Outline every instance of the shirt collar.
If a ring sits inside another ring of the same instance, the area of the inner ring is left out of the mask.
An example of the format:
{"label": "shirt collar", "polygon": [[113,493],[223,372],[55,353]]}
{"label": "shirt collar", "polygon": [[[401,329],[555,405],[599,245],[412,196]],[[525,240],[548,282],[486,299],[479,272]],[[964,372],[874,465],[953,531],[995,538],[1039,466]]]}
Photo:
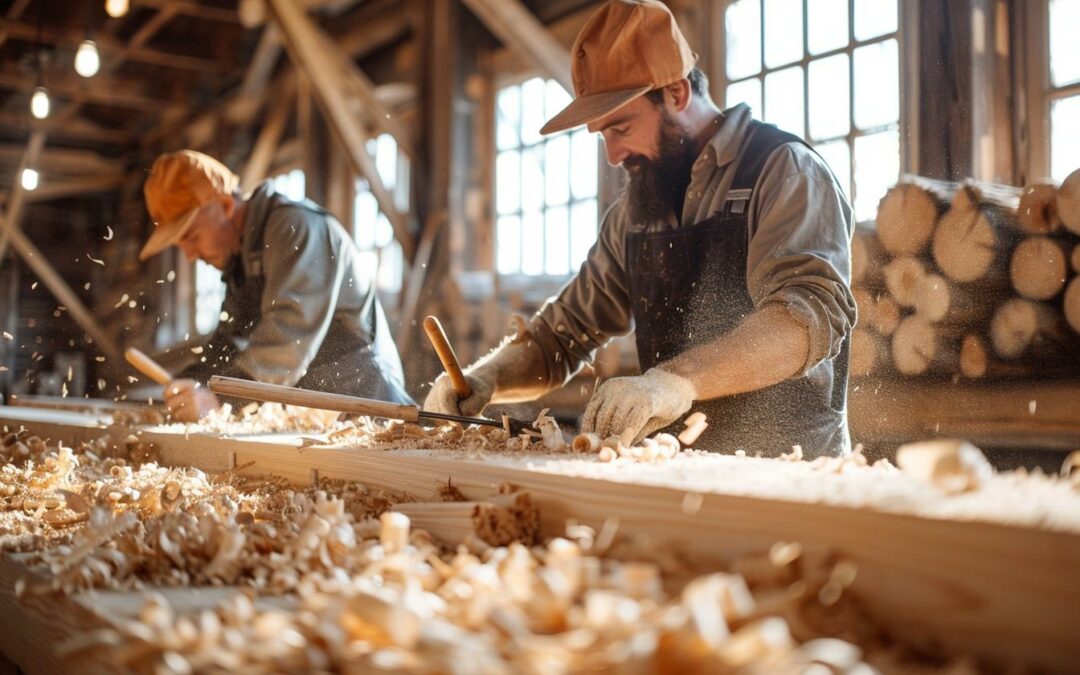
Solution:
{"label": "shirt collar", "polygon": [[716,165],[721,167],[730,163],[735,159],[746,131],[752,121],[752,117],[750,109],[745,103],[741,103],[722,112],[719,124],[719,128],[707,144],[707,150],[715,156]]}

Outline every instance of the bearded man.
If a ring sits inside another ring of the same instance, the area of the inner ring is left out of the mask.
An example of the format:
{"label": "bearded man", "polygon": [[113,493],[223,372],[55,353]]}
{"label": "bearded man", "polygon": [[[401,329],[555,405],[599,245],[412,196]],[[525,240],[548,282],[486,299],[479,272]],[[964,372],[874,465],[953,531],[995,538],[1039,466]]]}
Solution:
{"label": "bearded man", "polygon": [[640,437],[676,423],[692,409],[705,412],[711,425],[695,446],[705,449],[776,456],[799,444],[807,456],[844,454],[850,447],[846,416],[848,341],[857,313],[849,288],[852,211],[829,167],[801,139],[753,119],[745,104],[720,112],[709,97],[707,81],[668,8],[656,0],[610,0],[584,26],[572,50],[575,99],[542,128],[546,134],[585,124],[603,137],[609,164],[623,166],[629,175],[624,193],[604,217],[598,239],[577,275],[531,319],[526,333],[506,342],[465,371],[474,394],[460,401],[445,376],[437,379],[424,404],[431,411],[476,415],[489,403],[531,400],[565,383],[609,338],[634,329],[642,375],[612,378],[598,386],[581,420],[583,431]]}

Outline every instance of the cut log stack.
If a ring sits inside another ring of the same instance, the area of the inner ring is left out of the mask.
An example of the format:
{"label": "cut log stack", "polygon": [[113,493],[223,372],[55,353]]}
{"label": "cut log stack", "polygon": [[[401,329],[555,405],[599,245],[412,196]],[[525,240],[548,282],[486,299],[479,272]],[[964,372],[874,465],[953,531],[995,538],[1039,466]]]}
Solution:
{"label": "cut log stack", "polygon": [[855,377],[891,373],[973,378],[1045,374],[1080,373],[1080,173],[1078,169],[1059,186],[1044,183],[1021,188],[972,182],[958,184],[910,176],[889,190],[881,201],[874,229],[857,228],[852,241],[852,289],[860,317],[852,335],[851,374]]}

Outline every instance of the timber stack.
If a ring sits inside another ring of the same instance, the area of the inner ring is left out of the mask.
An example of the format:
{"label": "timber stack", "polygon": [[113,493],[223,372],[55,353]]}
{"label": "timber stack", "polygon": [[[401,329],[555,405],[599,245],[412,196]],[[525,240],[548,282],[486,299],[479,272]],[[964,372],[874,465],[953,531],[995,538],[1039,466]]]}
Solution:
{"label": "timber stack", "polygon": [[1080,368],[1080,173],[1078,169],[1059,186],[1046,183],[1019,188],[968,181],[960,185],[911,175],[889,190],[880,204],[874,229],[858,228],[852,240],[852,288],[860,317],[852,338],[852,376],[888,375],[978,378],[990,376],[1076,375]]}

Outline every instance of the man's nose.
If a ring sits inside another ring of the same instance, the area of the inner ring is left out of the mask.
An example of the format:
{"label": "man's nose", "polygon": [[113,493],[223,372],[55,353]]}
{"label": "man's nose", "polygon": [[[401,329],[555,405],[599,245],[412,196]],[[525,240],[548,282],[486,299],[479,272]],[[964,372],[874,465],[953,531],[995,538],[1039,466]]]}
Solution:
{"label": "man's nose", "polygon": [[630,154],[619,140],[615,139],[610,139],[604,135],[604,143],[607,160],[611,166],[620,166],[628,156]]}

